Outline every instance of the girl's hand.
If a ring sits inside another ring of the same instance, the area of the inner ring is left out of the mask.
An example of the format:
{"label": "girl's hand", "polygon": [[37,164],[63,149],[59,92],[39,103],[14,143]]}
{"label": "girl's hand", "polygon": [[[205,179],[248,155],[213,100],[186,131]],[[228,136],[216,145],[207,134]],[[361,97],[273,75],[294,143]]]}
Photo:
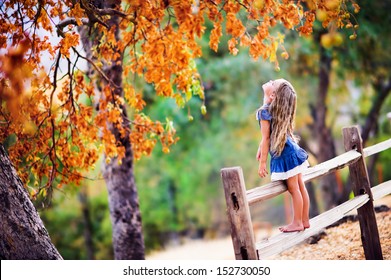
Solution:
{"label": "girl's hand", "polygon": [[261,163],[260,161],[258,172],[259,176],[263,178],[264,176],[265,178],[268,173],[267,169],[266,168],[266,163]]}

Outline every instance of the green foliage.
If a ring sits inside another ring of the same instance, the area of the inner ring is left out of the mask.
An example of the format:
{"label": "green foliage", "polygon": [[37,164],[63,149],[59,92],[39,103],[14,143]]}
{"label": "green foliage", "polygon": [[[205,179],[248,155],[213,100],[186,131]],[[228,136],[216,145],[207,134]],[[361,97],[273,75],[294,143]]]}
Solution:
{"label": "green foliage", "polygon": [[[368,76],[375,77],[381,75],[388,75],[391,64],[391,55],[388,50],[391,43],[388,26],[391,24],[391,17],[389,12],[391,8],[391,1],[375,1],[365,0],[359,2],[363,11],[356,15],[359,26],[357,30],[357,40],[347,40],[339,53],[343,69],[355,70],[359,78],[357,82],[367,81]],[[345,34],[352,31],[344,30]]]}
{"label": "green foliage", "polygon": [[[86,242],[84,232],[86,230],[85,221],[83,218],[81,201],[78,199],[79,193],[75,192],[65,196],[57,192],[52,204],[49,208],[43,210],[40,215],[48,231],[52,241],[64,259],[72,260],[73,259],[87,259],[86,246]],[[92,235],[95,259],[113,259],[112,243],[111,236],[111,223],[110,219],[106,192],[102,192],[102,186],[95,184],[92,196],[88,196],[88,205],[90,216],[90,220],[92,227]]]}

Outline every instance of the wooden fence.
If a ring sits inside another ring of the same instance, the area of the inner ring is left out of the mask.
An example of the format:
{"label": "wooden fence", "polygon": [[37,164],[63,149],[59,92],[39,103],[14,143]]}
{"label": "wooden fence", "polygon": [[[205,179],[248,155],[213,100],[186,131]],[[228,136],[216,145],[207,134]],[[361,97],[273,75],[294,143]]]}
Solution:
{"label": "wooden fence", "polygon": [[300,243],[311,236],[316,234],[326,227],[336,222],[348,214],[351,210],[357,209],[361,233],[361,238],[366,259],[383,259],[377,224],[373,205],[373,201],[391,193],[391,180],[371,188],[364,158],[385,150],[391,147],[391,139],[363,149],[361,137],[357,126],[343,128],[345,153],[332,159],[309,168],[303,174],[304,183],[328,174],[349,165],[349,170],[354,198],[347,201],[311,219],[310,223],[311,227],[300,232],[281,233],[256,243],[250,213],[250,206],[276,196],[286,191],[287,187],[283,181],[272,182],[263,186],[246,190],[242,169],[240,167],[222,168],[221,173],[227,207],[227,213],[231,228],[231,234],[236,259],[248,259],[252,260],[263,259],[283,251]]}

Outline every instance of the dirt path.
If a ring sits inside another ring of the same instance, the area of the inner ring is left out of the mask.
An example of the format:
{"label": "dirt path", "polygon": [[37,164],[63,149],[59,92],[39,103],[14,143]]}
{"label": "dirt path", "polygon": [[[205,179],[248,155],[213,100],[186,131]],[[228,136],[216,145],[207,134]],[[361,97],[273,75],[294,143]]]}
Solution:
{"label": "dirt path", "polygon": [[[303,243],[291,248],[280,254],[269,258],[276,260],[285,260],[289,259],[300,260],[361,260],[365,259],[360,236],[360,230],[358,221],[348,221],[336,227],[329,228],[325,230],[325,235],[315,244],[311,244]],[[225,260],[230,260],[234,259],[234,255],[232,246],[231,237],[215,240],[202,240],[190,241],[178,247],[170,248],[166,251],[156,252],[148,256],[147,259],[154,260]],[[391,260],[391,211],[376,213],[376,216],[384,260]],[[374,203],[377,205],[386,205],[391,208],[391,196],[388,196]],[[257,236],[264,234],[264,232],[257,232]],[[273,229],[273,234],[279,230]]]}

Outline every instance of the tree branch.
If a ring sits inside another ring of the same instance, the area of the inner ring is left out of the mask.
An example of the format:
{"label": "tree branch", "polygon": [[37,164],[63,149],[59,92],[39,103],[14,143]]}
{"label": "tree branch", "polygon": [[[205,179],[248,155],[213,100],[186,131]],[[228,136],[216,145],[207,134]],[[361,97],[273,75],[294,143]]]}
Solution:
{"label": "tree branch", "polygon": [[[78,24],[75,18],[67,18],[56,25],[58,36],[64,37],[65,36],[63,30],[66,26],[71,25],[75,25],[77,26]],[[89,23],[90,22],[86,19],[81,19],[83,25],[88,25]]]}
{"label": "tree branch", "polygon": [[109,8],[103,9],[96,8],[97,13],[101,16],[108,15],[112,16],[115,15],[120,17],[125,18],[134,23],[135,21],[134,17],[125,13],[122,12],[116,9]]}
{"label": "tree branch", "polygon": [[84,59],[92,65],[99,73],[108,83],[112,85],[116,88],[122,88],[116,84],[108,77],[107,76],[92,60],[87,57],[80,54],[76,49],[77,48],[72,47],[73,51],[81,58]]}
{"label": "tree branch", "polygon": [[[96,16],[96,15],[101,16],[109,15],[110,16],[117,16],[128,19],[131,22],[135,24],[135,18],[132,16],[120,11],[116,9],[109,8],[103,9],[96,8],[94,7],[93,9],[89,9],[85,8],[84,10],[89,20],[85,19],[86,18],[81,19],[83,25],[91,25],[97,22],[109,29],[109,26],[101,19]],[[61,22],[56,25],[57,29],[60,30],[60,34],[66,26],[71,25],[78,25],[78,24],[75,18],[68,18],[61,21]]]}

